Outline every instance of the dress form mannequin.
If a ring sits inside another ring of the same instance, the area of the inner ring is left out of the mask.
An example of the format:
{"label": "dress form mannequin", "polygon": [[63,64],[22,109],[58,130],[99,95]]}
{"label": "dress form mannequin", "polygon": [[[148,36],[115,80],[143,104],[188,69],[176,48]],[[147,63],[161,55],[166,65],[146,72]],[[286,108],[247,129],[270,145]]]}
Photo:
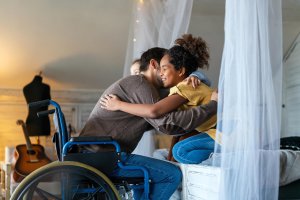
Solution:
{"label": "dress form mannequin", "polygon": [[[50,135],[50,122],[49,117],[45,116],[43,117],[39,117],[37,116],[37,112],[43,111],[48,109],[48,105],[43,107],[37,108],[29,108],[29,112],[26,121],[26,125],[28,132],[29,136],[43,136]],[[51,99],[50,94],[50,86],[44,83],[42,83],[42,78],[40,75],[36,75],[32,81],[23,88],[23,91],[27,104],[32,102],[44,100],[49,99]]]}

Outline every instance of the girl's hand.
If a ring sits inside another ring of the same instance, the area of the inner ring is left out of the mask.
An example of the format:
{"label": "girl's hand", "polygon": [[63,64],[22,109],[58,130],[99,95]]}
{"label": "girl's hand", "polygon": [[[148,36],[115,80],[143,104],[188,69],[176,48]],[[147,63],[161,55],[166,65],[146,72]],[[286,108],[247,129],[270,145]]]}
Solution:
{"label": "girl's hand", "polygon": [[187,85],[192,84],[193,88],[194,88],[198,87],[201,83],[201,80],[197,78],[199,77],[194,76],[190,76],[186,78],[185,77],[184,82],[186,82]]}
{"label": "girl's hand", "polygon": [[121,101],[116,95],[110,94],[108,94],[106,95],[100,99],[101,108],[112,111],[116,111],[120,109],[120,105]]}
{"label": "girl's hand", "polygon": [[211,99],[212,100],[213,100],[217,102],[218,102],[218,92],[219,91],[215,90],[212,92]]}

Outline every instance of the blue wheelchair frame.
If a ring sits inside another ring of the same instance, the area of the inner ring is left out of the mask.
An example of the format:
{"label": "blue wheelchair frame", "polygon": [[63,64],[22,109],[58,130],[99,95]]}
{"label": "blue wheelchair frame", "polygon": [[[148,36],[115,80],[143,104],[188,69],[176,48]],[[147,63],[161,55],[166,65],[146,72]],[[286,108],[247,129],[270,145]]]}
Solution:
{"label": "blue wheelchair frame", "polygon": [[[127,170],[141,170],[143,173],[143,185],[131,185],[130,188],[133,189],[140,189],[144,188],[145,199],[149,199],[149,192],[150,184],[149,186],[150,180],[148,170],[142,166],[138,166],[124,165],[121,159],[121,148],[117,141],[113,140],[109,140],[102,137],[98,137],[97,141],[93,141],[96,137],[89,138],[91,137],[78,137],[74,140],[70,137],[66,127],[64,116],[59,104],[52,100],[42,100],[44,101],[33,102],[27,105],[30,107],[39,107],[51,105],[56,109],[39,112],[38,115],[39,116],[47,115],[55,113],[57,118],[58,124],[58,135],[60,144],[59,145],[61,149],[57,151],[58,155],[60,161],[63,162],[68,154],[70,148],[75,145],[114,145],[117,156],[117,166],[122,169]],[[120,177],[122,180],[126,181],[126,177]],[[91,141],[88,140],[91,139]]]}

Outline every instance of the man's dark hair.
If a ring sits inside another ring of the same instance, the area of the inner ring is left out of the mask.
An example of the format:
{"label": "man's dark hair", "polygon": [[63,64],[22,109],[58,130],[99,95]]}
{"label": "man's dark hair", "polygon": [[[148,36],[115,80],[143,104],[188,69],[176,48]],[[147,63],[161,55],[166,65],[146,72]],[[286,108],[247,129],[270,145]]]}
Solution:
{"label": "man's dark hair", "polygon": [[142,54],[140,60],[140,71],[146,71],[148,68],[150,60],[153,59],[160,63],[160,61],[164,55],[166,51],[166,49],[158,47],[154,47],[149,49]]}

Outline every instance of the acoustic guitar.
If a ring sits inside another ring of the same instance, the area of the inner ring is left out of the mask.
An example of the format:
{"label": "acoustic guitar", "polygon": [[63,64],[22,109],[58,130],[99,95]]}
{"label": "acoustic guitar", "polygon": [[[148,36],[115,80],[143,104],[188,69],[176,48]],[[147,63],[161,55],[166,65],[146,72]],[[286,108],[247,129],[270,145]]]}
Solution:
{"label": "acoustic guitar", "polygon": [[22,127],[26,142],[26,146],[25,144],[17,145],[14,153],[15,159],[13,178],[16,182],[20,182],[21,181],[28,175],[35,170],[51,162],[51,161],[46,155],[44,149],[44,147],[38,144],[31,144],[29,136],[27,131],[26,126],[23,120],[17,120],[17,125],[21,125]]}

